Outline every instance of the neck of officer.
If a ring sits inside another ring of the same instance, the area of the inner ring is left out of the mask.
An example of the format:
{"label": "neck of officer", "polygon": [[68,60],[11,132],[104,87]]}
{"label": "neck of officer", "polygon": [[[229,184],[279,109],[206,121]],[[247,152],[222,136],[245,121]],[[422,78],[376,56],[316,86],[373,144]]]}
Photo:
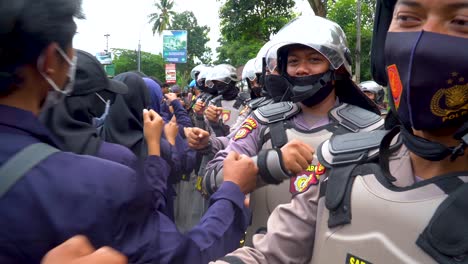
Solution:
{"label": "neck of officer", "polygon": [[[451,161],[449,156],[443,160],[439,161],[430,161],[422,158],[418,156],[413,153],[410,153],[414,175],[424,179],[429,179],[436,176],[454,172],[468,171],[468,151],[466,150],[463,156],[458,157],[455,161]],[[414,134],[418,136],[429,140],[434,142],[438,142],[448,147],[453,146],[457,146],[461,143],[452,137],[455,134],[456,128],[451,128],[449,129],[442,129],[435,131],[430,131],[414,130]]]}
{"label": "neck of officer", "polygon": [[316,105],[309,107],[301,103],[300,104],[301,108],[304,113],[322,117],[328,116],[329,111],[335,107],[336,105],[336,93],[334,88],[333,90],[326,98]]}
{"label": "neck of officer", "polygon": [[[38,116],[41,108],[41,101],[37,98],[45,98],[46,95],[44,95],[48,89],[46,88],[42,89],[43,83],[41,79],[24,77],[19,85],[12,86],[12,91],[7,95],[0,98],[0,104],[32,112],[34,115]],[[35,76],[32,72],[27,69],[26,68],[23,72],[22,76]]]}

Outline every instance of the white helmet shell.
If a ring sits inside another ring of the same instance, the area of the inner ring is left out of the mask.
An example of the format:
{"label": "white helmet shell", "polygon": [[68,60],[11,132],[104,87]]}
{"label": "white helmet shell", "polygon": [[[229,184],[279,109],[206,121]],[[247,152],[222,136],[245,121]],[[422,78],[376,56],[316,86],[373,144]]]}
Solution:
{"label": "white helmet shell", "polygon": [[207,86],[212,88],[214,84],[213,81],[219,81],[228,84],[233,81],[235,82],[239,81],[238,77],[237,76],[237,69],[231,65],[227,64],[221,64],[214,67],[209,71],[205,81]]}
{"label": "white helmet shell", "polygon": [[323,55],[330,63],[332,68],[335,70],[343,66],[351,77],[352,74],[351,65],[351,55],[347,43],[345,34],[341,27],[336,23],[324,18],[316,16],[301,16],[287,23],[272,39],[273,45],[269,50],[267,56],[267,60],[278,58],[278,64],[281,64],[281,58],[278,57],[284,48],[291,45],[300,44],[314,49]]}

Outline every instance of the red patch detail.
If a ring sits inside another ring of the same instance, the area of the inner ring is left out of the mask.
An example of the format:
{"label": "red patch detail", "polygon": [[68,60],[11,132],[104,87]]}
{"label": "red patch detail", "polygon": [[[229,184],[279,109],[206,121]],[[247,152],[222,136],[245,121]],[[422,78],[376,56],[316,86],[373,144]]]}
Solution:
{"label": "red patch detail", "polygon": [[250,117],[246,119],[234,137],[234,141],[238,140],[239,139],[244,138],[249,134],[255,129],[258,127],[258,124],[256,120]]}
{"label": "red patch detail", "polygon": [[320,178],[320,176],[324,174],[326,170],[324,169],[326,168],[319,163],[316,165],[310,165],[307,169],[306,171],[300,173],[296,176],[291,178],[290,181],[290,191],[293,195],[305,192],[306,191],[313,185],[318,185]]}
{"label": "red patch detail", "polygon": [[231,115],[231,111],[229,110],[223,110],[222,113],[222,119],[224,123],[225,123],[230,120]]}
{"label": "red patch detail", "polygon": [[392,96],[395,104],[396,109],[398,109],[401,101],[402,91],[403,93],[403,87],[399,73],[397,66],[394,64],[387,67],[387,71],[389,83],[389,85],[391,89]]}

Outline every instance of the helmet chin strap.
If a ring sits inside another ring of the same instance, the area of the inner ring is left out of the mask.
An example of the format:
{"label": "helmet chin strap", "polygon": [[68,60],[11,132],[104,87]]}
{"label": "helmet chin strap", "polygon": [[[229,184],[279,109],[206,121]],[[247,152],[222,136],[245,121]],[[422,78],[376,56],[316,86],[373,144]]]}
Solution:
{"label": "helmet chin strap", "polygon": [[450,156],[450,161],[455,161],[459,157],[465,155],[465,150],[468,145],[468,122],[465,122],[457,131],[454,136],[455,139],[460,140],[460,144],[458,146],[446,147],[445,145],[422,138],[413,134],[411,130],[402,126],[401,133],[403,141],[410,151],[423,158],[430,161],[440,161]]}

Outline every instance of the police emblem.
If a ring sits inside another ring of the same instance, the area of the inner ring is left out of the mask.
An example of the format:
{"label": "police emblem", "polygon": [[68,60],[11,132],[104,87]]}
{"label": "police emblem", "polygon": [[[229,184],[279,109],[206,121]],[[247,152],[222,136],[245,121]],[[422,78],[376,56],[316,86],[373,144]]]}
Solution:
{"label": "police emblem", "polygon": [[[443,118],[443,122],[454,119],[467,114],[468,106],[468,83],[463,84],[465,77],[459,77],[458,73],[452,73],[452,77],[455,79],[450,79],[446,82],[449,84],[455,84],[451,87],[446,89],[440,89],[433,97],[431,101],[431,112],[435,115]],[[455,83],[458,79],[458,84]]]}
{"label": "police emblem", "polygon": [[229,110],[223,110],[222,113],[222,121],[225,123],[230,120],[231,115],[231,111]]}
{"label": "police emblem", "polygon": [[323,166],[320,163],[316,165],[310,165],[307,169],[307,170],[299,174],[299,176],[293,177],[290,180],[290,193],[294,195],[297,194],[302,193],[306,191],[313,185],[318,185],[320,179],[321,178],[319,177],[325,173],[325,167]]}
{"label": "police emblem", "polygon": [[244,138],[249,134],[255,129],[258,127],[257,121],[254,119],[250,117],[246,119],[240,128],[235,135],[233,140],[236,141],[236,140]]}

